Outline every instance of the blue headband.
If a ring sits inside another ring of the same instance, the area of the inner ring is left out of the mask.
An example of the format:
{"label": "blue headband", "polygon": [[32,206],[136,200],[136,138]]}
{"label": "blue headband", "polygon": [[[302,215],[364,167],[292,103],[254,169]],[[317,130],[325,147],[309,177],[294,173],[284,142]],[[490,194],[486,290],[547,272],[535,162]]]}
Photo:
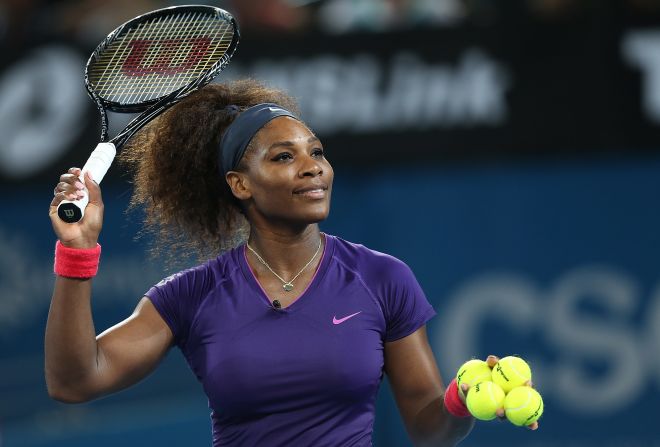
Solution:
{"label": "blue headband", "polygon": [[[224,179],[227,172],[235,170],[244,154],[247,147],[254,136],[262,127],[275,118],[282,116],[287,116],[298,119],[293,113],[274,103],[262,103],[253,106],[240,113],[229,126],[222,137],[220,144],[219,159],[221,169],[221,173]],[[228,112],[235,111],[238,109],[233,109]],[[237,106],[230,105],[229,108]]]}

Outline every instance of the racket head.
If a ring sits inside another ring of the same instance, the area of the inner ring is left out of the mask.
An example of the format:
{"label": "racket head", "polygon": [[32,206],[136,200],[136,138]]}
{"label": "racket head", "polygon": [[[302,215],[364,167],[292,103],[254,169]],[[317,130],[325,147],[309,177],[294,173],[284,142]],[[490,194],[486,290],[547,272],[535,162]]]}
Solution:
{"label": "racket head", "polygon": [[238,44],[240,34],[235,18],[222,8],[200,5],[185,5],[158,9],[134,18],[116,28],[99,44],[90,57],[85,67],[85,83],[88,93],[100,108],[117,112],[141,112],[160,101],[180,96],[182,92],[191,91],[208,83],[228,64]]}

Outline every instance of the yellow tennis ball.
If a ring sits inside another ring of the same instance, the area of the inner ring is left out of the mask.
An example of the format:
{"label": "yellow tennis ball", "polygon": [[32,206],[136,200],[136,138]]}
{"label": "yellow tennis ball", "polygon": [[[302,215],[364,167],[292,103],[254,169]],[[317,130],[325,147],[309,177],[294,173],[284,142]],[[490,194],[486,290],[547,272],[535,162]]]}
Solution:
{"label": "yellow tennis ball", "polygon": [[461,388],[461,384],[465,383],[471,387],[483,381],[492,381],[492,374],[491,369],[485,361],[473,359],[464,363],[459,369],[456,376],[456,382],[460,393],[464,396],[463,392]]}
{"label": "yellow tennis ball", "polygon": [[499,385],[506,393],[510,392],[513,388],[525,385],[526,382],[531,380],[532,375],[529,365],[521,358],[514,356],[508,356],[499,360],[492,370],[492,381]]}
{"label": "yellow tennis ball", "polygon": [[507,394],[504,400],[504,407],[506,416],[509,421],[515,425],[520,426],[527,426],[538,420],[543,413],[544,407],[543,401],[541,395],[533,388],[526,386],[521,386],[513,389]]}
{"label": "yellow tennis ball", "polygon": [[504,391],[496,384],[491,381],[483,381],[471,387],[468,392],[466,400],[467,408],[474,417],[481,420],[491,420],[495,418],[497,409],[502,408],[505,397]]}

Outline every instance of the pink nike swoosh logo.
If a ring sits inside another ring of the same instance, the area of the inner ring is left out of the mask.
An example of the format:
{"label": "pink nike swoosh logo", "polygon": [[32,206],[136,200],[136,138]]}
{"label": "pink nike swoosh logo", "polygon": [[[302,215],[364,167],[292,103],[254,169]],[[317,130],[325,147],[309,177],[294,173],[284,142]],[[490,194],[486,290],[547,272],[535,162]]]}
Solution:
{"label": "pink nike swoosh logo", "polygon": [[360,311],[353,314],[347,316],[340,319],[337,319],[335,315],[333,318],[333,324],[336,325],[340,324],[353,317],[361,313],[361,311]]}

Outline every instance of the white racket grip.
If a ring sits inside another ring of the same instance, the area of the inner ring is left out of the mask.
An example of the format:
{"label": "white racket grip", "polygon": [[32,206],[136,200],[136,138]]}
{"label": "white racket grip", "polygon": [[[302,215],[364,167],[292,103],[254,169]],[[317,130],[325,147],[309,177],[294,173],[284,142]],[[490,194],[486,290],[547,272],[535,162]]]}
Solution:
{"label": "white racket grip", "polygon": [[99,143],[90,156],[82,169],[81,180],[84,184],[84,174],[89,171],[93,180],[98,184],[100,184],[112,163],[116,155],[116,146],[112,143]]}
{"label": "white racket grip", "polygon": [[[90,173],[93,180],[99,185],[112,163],[116,155],[116,146],[112,143],[99,143],[90,156],[84,166],[80,178],[81,182],[85,183],[84,176],[86,172]],[[79,199],[74,201],[64,200],[58,205],[58,216],[64,221],[70,223],[77,222],[83,218],[85,209],[89,201],[88,193],[85,189],[85,195]]]}

